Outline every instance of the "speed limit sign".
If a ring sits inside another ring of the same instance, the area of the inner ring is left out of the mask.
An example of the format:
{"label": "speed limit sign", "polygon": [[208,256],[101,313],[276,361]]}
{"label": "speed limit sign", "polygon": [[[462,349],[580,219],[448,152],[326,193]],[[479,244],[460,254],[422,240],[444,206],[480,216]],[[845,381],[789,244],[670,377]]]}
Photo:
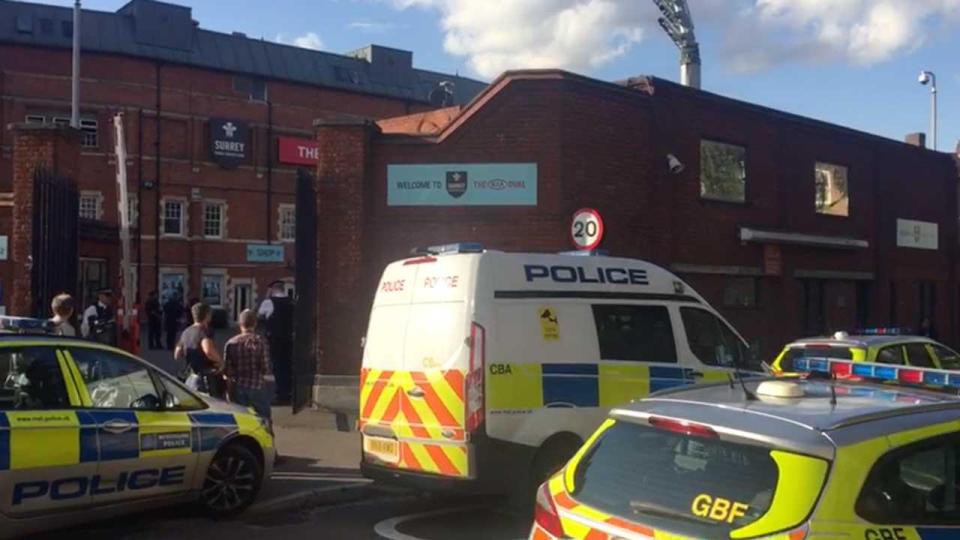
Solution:
{"label": "speed limit sign", "polygon": [[574,213],[571,228],[571,238],[575,247],[581,250],[593,250],[598,247],[602,240],[604,232],[604,227],[602,218],[597,210],[590,208],[583,208]]}

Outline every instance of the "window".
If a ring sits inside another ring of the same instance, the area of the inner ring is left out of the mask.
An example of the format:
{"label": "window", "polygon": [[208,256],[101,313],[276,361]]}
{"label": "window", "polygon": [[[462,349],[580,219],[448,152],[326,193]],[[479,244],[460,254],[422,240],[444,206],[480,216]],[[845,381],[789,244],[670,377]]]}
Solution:
{"label": "window", "polygon": [[904,346],[907,355],[908,361],[911,366],[929,368],[934,368],[935,366],[924,343],[910,343]]}
{"label": "window", "polygon": [[744,147],[708,140],[702,140],[700,148],[701,168],[701,198],[741,203],[745,201],[746,173],[746,151]]}
{"label": "window", "polygon": [[954,435],[926,441],[897,450],[878,460],[862,489],[855,506],[857,514],[873,523],[881,524],[956,525],[960,519],[960,499],[958,495],[958,459],[960,455],[960,445]]}
{"label": "window", "polygon": [[744,367],[745,363],[749,358],[746,348],[742,342],[729,328],[725,323],[713,314],[702,309],[685,307],[680,310],[689,346],[694,355],[703,363],[710,366]]}
{"label": "window", "polygon": [[128,218],[130,222],[131,227],[136,227],[138,223],[139,213],[139,202],[138,198],[136,194],[128,194],[127,202],[127,206]]}
{"label": "window", "polygon": [[166,235],[183,236],[185,232],[184,221],[184,209],[185,205],[184,201],[178,200],[168,200],[164,202],[163,229],[163,233]]}
{"label": "window", "polygon": [[604,305],[592,305],[600,349],[601,359],[631,361],[677,363],[675,343],[669,314],[666,306],[620,305]]}
{"label": "window", "polygon": [[223,305],[223,294],[225,278],[224,274],[203,274],[201,284],[201,301],[206,304],[212,306],[219,306]]}
{"label": "window", "polygon": [[46,117],[42,115],[27,115],[25,118],[25,123],[30,124],[46,124]]}
{"label": "window", "polygon": [[96,148],[99,146],[98,131],[98,124],[97,120],[89,119],[80,119],[80,123],[79,127],[81,131],[81,147],[88,148]]}
{"label": "window", "polygon": [[204,210],[203,233],[206,238],[221,238],[223,235],[223,221],[224,205],[220,203],[204,202]]}
{"label": "window", "polygon": [[53,117],[51,122],[55,125],[63,127],[70,127],[70,118],[64,117]]}
{"label": "window", "polygon": [[254,101],[267,101],[267,85],[264,79],[248,77],[246,76],[236,75],[233,79],[233,86],[235,92],[247,95],[249,100]]}
{"label": "window", "polygon": [[938,344],[930,344],[939,361],[941,369],[960,369],[960,355],[946,347]]}
{"label": "window", "polygon": [[155,373],[163,390],[163,400],[164,408],[168,410],[199,410],[207,407],[202,401],[168,377],[161,373]]}
{"label": "window", "polygon": [[757,282],[756,278],[750,277],[728,277],[725,281],[723,295],[724,306],[731,307],[751,308],[757,306]]}
{"label": "window", "polygon": [[905,363],[904,358],[903,347],[900,345],[896,345],[892,346],[888,346],[878,352],[877,359],[878,363],[902,365]]}
{"label": "window", "polygon": [[82,191],[79,198],[79,216],[81,219],[98,220],[102,219],[102,201],[103,197],[101,193],[97,191]]}
{"label": "window", "polygon": [[279,239],[282,241],[294,241],[296,236],[296,218],[295,205],[282,204],[279,209],[279,224],[278,229]]}
{"label": "window", "polygon": [[117,409],[139,409],[154,410],[160,408],[161,402],[149,368],[144,364],[133,359],[97,349],[75,348],[70,351],[89,394],[94,408]]}
{"label": "window", "polygon": [[3,348],[0,352],[0,379],[3,383],[0,387],[0,410],[43,410],[68,408],[71,406],[64,383],[55,350],[49,347],[31,347],[29,348]]}
{"label": "window", "polygon": [[827,163],[817,162],[815,166],[815,205],[817,213],[838,216],[849,216],[848,180],[848,171],[846,167]]}

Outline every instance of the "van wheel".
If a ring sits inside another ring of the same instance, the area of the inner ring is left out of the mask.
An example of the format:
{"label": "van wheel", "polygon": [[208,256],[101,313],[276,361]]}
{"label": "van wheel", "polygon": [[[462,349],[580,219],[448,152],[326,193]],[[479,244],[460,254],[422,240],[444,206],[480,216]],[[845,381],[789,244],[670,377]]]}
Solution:
{"label": "van wheel", "polygon": [[576,435],[567,433],[556,435],[545,442],[537,452],[531,465],[525,493],[528,504],[532,504],[534,500],[536,491],[541,484],[566,464],[577,451],[583,443]]}
{"label": "van wheel", "polygon": [[243,511],[255,501],[262,483],[263,469],[257,457],[247,448],[240,444],[231,444],[221,449],[215,456],[208,467],[204,484],[201,494],[201,500],[207,512],[214,517],[228,517]]}

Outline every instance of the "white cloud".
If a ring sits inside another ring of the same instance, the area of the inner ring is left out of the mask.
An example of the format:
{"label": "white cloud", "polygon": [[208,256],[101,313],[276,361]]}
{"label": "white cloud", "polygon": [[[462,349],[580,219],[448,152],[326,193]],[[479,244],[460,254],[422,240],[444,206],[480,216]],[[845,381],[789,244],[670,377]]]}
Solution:
{"label": "white cloud", "polygon": [[[960,0],[688,0],[700,35],[705,28],[721,39],[716,53],[727,66],[738,71],[760,70],[781,64],[801,62],[841,62],[862,66],[875,64],[920,47],[946,33],[960,22]],[[557,67],[580,71],[592,71],[626,54],[651,32],[664,40],[656,21],[658,13],[650,0],[384,0],[399,9],[418,8],[440,12],[445,51],[466,58],[473,72],[492,78],[507,69]]]}
{"label": "white cloud", "polygon": [[308,32],[304,34],[288,40],[284,34],[278,34],[275,39],[277,42],[304,48],[316,50],[322,50],[324,47],[324,43],[318,34],[314,32]]}

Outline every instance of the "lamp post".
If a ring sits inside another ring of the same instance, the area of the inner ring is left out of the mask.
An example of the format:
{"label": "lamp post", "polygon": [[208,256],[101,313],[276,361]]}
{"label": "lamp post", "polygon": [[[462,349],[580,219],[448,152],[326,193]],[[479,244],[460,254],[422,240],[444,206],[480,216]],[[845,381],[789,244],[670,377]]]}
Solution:
{"label": "lamp post", "polygon": [[932,146],[933,150],[938,150],[937,135],[937,93],[936,76],[932,71],[922,70],[918,78],[918,82],[923,85],[927,85],[929,83],[931,87],[931,124]]}
{"label": "lamp post", "polygon": [[694,26],[689,8],[685,0],[652,0],[663,15],[657,21],[679,49],[681,54],[681,84],[699,89],[701,85],[700,75],[701,65],[699,46],[694,34]]}

